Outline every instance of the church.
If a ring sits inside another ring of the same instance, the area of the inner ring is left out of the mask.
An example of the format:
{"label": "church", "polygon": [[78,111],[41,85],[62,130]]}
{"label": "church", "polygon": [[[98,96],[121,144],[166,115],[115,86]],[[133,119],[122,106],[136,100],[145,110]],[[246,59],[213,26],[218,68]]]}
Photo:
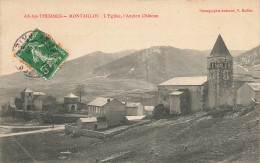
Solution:
{"label": "church", "polygon": [[165,107],[170,109],[170,114],[181,114],[189,112],[194,112],[211,109],[218,109],[223,106],[234,106],[235,102],[234,93],[233,70],[233,58],[226,46],[220,34],[219,35],[212,50],[210,54],[207,58],[207,76],[176,77],[166,81],[158,85],[159,104],[163,104]]}

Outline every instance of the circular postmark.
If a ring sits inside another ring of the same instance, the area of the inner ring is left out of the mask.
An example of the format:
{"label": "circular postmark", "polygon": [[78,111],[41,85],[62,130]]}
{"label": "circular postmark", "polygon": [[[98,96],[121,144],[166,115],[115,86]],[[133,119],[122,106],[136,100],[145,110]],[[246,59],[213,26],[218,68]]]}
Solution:
{"label": "circular postmark", "polygon": [[21,35],[15,42],[12,49],[13,57],[13,62],[17,70],[18,70],[24,73],[24,75],[28,77],[37,78],[41,77],[42,76],[31,67],[26,64],[17,57],[16,54],[19,51],[23,45],[27,40],[33,32],[32,30],[30,31],[28,31]]}
{"label": "circular postmark", "polygon": [[[51,51],[49,47],[48,42],[41,41],[41,39],[33,39],[35,34],[34,31],[27,31],[16,40],[14,44],[12,49],[13,57],[13,61],[15,66],[19,71],[23,72],[25,76],[34,78],[38,78],[42,76],[42,74],[35,70],[35,67],[31,66],[28,62],[28,58],[30,58],[29,61],[34,63],[36,64],[41,62],[42,63],[48,63],[47,65],[49,66],[53,64],[54,65],[53,61],[53,57],[58,57],[55,53],[51,53]],[[50,35],[49,35],[45,33],[42,35],[44,36],[49,39],[50,39],[52,44],[55,44],[55,42]],[[25,59],[26,57],[27,59],[25,63],[25,60],[21,59],[21,53]],[[45,67],[41,70],[46,71],[46,68]]]}

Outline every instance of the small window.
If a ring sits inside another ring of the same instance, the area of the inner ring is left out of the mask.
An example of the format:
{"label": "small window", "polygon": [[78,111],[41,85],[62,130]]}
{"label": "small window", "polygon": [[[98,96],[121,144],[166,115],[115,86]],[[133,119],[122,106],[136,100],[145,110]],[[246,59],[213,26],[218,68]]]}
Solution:
{"label": "small window", "polygon": [[29,96],[31,96],[31,93],[29,93]]}
{"label": "small window", "polygon": [[215,77],[214,76],[214,72],[210,72],[210,79],[214,79]]}
{"label": "small window", "polygon": [[229,78],[229,74],[227,70],[226,69],[223,73],[223,79],[228,80]]}
{"label": "small window", "polygon": [[215,68],[215,62],[212,62],[211,64],[211,68]]}

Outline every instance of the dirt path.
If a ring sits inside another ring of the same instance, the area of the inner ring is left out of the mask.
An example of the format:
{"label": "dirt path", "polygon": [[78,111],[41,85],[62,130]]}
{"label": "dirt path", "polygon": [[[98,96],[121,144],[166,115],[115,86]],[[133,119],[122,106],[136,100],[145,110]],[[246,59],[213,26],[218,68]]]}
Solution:
{"label": "dirt path", "polygon": [[[43,126],[23,126],[9,125],[0,125],[0,128],[51,128],[52,126],[53,125]],[[58,124],[57,126],[59,126]]]}
{"label": "dirt path", "polygon": [[54,128],[41,129],[33,131],[20,132],[16,133],[2,134],[0,134],[0,138],[3,137],[8,137],[20,135],[33,134],[38,133],[51,132],[49,131],[61,130],[65,129],[65,125],[58,125],[54,126]]}

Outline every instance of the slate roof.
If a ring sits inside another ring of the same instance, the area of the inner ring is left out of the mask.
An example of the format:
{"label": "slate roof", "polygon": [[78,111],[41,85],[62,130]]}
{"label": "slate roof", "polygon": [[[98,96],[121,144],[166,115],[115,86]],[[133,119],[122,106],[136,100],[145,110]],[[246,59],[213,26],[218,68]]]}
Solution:
{"label": "slate roof", "polygon": [[106,117],[90,117],[86,118],[80,118],[80,121],[83,123],[89,123],[96,122],[107,121]]}
{"label": "slate roof", "polygon": [[255,91],[260,91],[260,83],[246,83]]}
{"label": "slate roof", "polygon": [[35,100],[43,100],[47,97],[43,96],[36,96],[32,99]]}
{"label": "slate roof", "polygon": [[232,57],[223,40],[220,34],[219,35],[212,50],[210,54],[211,57],[220,57],[218,56],[222,57],[220,56],[227,57]]}
{"label": "slate roof", "polygon": [[80,97],[73,95],[75,94],[70,93],[72,94],[70,94],[64,97],[71,98],[78,98]]}
{"label": "slate roof", "polygon": [[137,106],[141,105],[141,103],[129,102],[124,103],[126,104],[126,107],[139,107]]}
{"label": "slate roof", "polygon": [[33,92],[33,95],[47,95],[45,93],[41,92]]}
{"label": "slate roof", "polygon": [[154,106],[144,106],[144,110],[149,111],[153,111],[154,110]]}
{"label": "slate roof", "polygon": [[190,86],[203,85],[206,81],[207,83],[207,76],[196,76],[194,77],[176,77],[166,81],[160,84],[159,85],[159,86],[170,85],[188,86]]}
{"label": "slate roof", "polygon": [[27,88],[22,91],[24,92],[34,92],[29,88]]}
{"label": "slate roof", "polygon": [[89,103],[88,104],[88,105],[95,106],[100,106],[100,107],[106,104],[108,99],[110,99],[110,101],[114,100],[111,98],[98,97]]}

